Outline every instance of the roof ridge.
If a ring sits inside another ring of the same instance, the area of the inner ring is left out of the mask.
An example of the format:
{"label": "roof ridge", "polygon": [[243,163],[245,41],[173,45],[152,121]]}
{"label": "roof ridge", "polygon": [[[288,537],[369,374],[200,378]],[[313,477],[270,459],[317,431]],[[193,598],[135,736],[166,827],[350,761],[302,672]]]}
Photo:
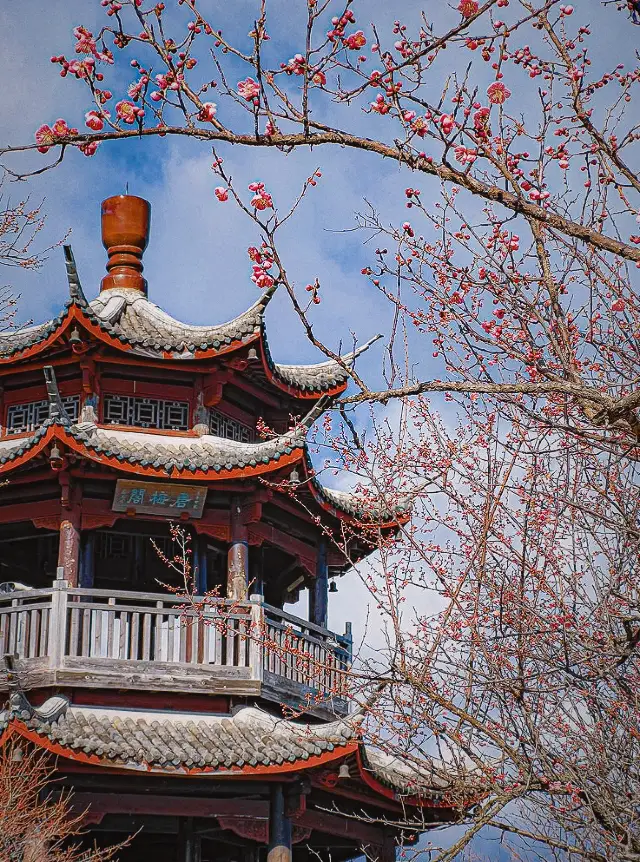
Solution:
{"label": "roof ridge", "polygon": [[49,409],[48,418],[52,420],[57,420],[60,424],[67,425],[71,425],[71,421],[69,417],[59,391],[53,366],[48,365],[43,368],[49,404]]}
{"label": "roof ridge", "polygon": [[65,245],[63,247],[71,303],[75,303],[84,308],[89,305],[81,285],[71,245]]}

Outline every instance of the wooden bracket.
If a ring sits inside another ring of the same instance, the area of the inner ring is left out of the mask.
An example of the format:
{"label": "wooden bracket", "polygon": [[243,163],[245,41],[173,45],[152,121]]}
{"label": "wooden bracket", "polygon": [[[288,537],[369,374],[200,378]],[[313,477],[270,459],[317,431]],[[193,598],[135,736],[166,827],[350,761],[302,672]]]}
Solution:
{"label": "wooden bracket", "polygon": [[205,376],[203,386],[203,404],[207,407],[214,407],[218,405],[222,399],[223,395],[224,386],[227,381],[224,375],[218,374],[209,374]]}
{"label": "wooden bracket", "polygon": [[94,359],[86,358],[81,361],[80,366],[82,373],[82,390],[85,395],[89,396],[98,392],[98,379],[96,373],[96,364]]}
{"label": "wooden bracket", "polygon": [[63,508],[69,509],[71,505],[70,496],[71,482],[69,473],[65,470],[61,470],[58,474],[58,478],[61,489],[61,504]]}
{"label": "wooden bracket", "polygon": [[226,361],[225,365],[229,368],[235,371],[243,372],[247,369],[248,365],[248,361],[246,359],[234,358]]}
{"label": "wooden bracket", "polygon": [[251,501],[241,506],[241,521],[244,525],[261,521],[262,517],[262,503],[252,499]]}

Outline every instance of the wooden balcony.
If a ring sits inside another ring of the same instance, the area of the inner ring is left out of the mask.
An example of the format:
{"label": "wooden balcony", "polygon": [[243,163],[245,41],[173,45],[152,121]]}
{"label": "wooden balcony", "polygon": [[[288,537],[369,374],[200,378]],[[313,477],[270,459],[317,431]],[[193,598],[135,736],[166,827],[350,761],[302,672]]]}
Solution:
{"label": "wooden balcony", "polygon": [[[72,588],[61,578],[50,588],[0,594],[0,649],[3,656],[11,656],[24,689],[47,686],[221,694],[263,698],[296,706],[309,703],[308,711],[318,715],[347,714],[346,673],[350,660],[351,640],[349,633],[341,636],[264,603],[257,595],[247,602],[216,600],[211,604],[191,606],[173,595]],[[6,675],[0,673],[0,691],[7,689]]]}

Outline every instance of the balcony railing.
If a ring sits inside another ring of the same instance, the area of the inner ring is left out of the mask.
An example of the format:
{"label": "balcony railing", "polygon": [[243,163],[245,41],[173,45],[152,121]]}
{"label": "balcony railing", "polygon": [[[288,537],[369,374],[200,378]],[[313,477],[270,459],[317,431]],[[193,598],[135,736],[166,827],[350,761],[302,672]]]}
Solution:
{"label": "balcony railing", "polygon": [[[91,589],[69,588],[65,580],[55,580],[52,588],[0,594],[0,654],[13,656],[24,688],[52,685],[187,692],[195,691],[264,697],[298,706],[306,703],[311,712],[347,713],[347,670],[351,659],[351,634],[341,636],[264,603],[257,595],[247,602],[233,602],[222,599],[207,604],[196,598],[190,604],[173,595]],[[0,674],[0,689],[5,685]]]}

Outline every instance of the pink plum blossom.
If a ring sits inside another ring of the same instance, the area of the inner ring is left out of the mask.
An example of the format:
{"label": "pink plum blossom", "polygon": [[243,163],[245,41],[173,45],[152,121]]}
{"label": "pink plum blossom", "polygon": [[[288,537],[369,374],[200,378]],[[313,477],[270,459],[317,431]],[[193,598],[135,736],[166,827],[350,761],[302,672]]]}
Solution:
{"label": "pink plum blossom", "polygon": [[36,130],[35,137],[37,143],[39,144],[38,149],[40,153],[47,153],[51,146],[55,144],[56,138],[50,126],[45,123]]}
{"label": "pink plum blossom", "polygon": [[215,116],[217,111],[217,107],[215,103],[209,102],[205,102],[202,106],[198,115],[198,119],[204,122],[212,122]]}
{"label": "pink plum blossom", "polygon": [[117,117],[127,124],[132,124],[139,118],[144,117],[144,110],[136,105],[132,102],[127,100],[122,100],[116,104],[115,108]]}
{"label": "pink plum blossom", "polygon": [[366,38],[362,30],[359,30],[345,38],[344,41],[347,47],[352,50],[357,50],[363,47],[366,43]]}
{"label": "pink plum blossom", "polygon": [[36,143],[39,144],[38,149],[40,153],[45,153],[61,138],[77,135],[79,131],[75,128],[69,128],[64,119],[59,119],[51,126],[44,124],[38,128],[35,134]]}
{"label": "pink plum blossom", "polygon": [[511,95],[511,91],[500,81],[496,81],[489,86],[487,90],[488,100],[494,104],[503,104]]}
{"label": "pink plum blossom", "polygon": [[477,152],[464,146],[460,145],[455,148],[454,152],[456,160],[463,165],[471,165],[477,158]]}
{"label": "pink plum blossom", "polygon": [[104,121],[102,116],[99,112],[95,110],[91,110],[85,114],[85,122],[87,127],[93,131],[101,131],[104,126]]}
{"label": "pink plum blossom", "polygon": [[214,191],[215,196],[217,197],[218,201],[223,202],[227,201],[229,196],[228,190],[223,187],[216,187]]}
{"label": "pink plum blossom", "polygon": [[454,119],[451,115],[447,114],[440,115],[439,121],[442,131],[446,135],[450,134],[453,129],[455,125]]}
{"label": "pink plum blossom", "polygon": [[97,46],[92,33],[82,26],[74,27],[73,34],[77,40],[75,48],[76,52],[97,55]]}
{"label": "pink plum blossom", "polygon": [[79,149],[85,156],[89,157],[94,155],[98,148],[98,141],[91,141],[79,145]]}
{"label": "pink plum blossom", "polygon": [[248,185],[248,190],[254,192],[254,196],[251,201],[251,205],[257,210],[262,211],[266,209],[273,208],[273,203],[271,195],[265,191],[264,183],[255,182]]}
{"label": "pink plum blossom", "polygon": [[470,17],[474,15],[478,12],[479,7],[479,3],[475,0],[461,0],[458,7],[458,11],[465,17]]}
{"label": "pink plum blossom", "polygon": [[386,104],[385,98],[383,94],[377,94],[375,102],[370,103],[371,110],[382,115],[387,114],[391,107],[387,102]]}
{"label": "pink plum blossom", "polygon": [[488,125],[490,110],[486,107],[481,107],[474,113],[473,120],[475,131],[482,137],[486,137],[490,132]]}
{"label": "pink plum blossom", "polygon": [[252,100],[258,96],[260,92],[260,88],[257,82],[250,77],[248,77],[243,81],[238,82],[237,87],[238,92],[241,97],[248,101]]}

